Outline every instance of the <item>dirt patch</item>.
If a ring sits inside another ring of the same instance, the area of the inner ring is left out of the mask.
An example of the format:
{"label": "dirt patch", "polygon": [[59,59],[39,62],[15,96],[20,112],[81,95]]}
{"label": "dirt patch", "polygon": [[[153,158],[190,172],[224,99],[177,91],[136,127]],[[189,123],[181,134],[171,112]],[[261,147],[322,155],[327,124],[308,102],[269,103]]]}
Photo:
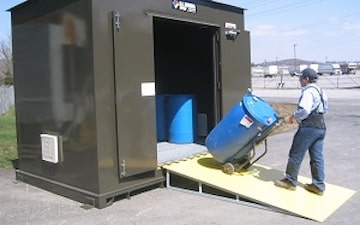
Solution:
{"label": "dirt patch", "polygon": [[[296,104],[286,103],[269,103],[274,109],[278,114],[282,118],[292,114],[296,109],[297,105]],[[298,127],[298,124],[294,123],[296,124],[283,124],[275,129],[271,134],[272,135],[279,133],[288,131],[294,129]]]}

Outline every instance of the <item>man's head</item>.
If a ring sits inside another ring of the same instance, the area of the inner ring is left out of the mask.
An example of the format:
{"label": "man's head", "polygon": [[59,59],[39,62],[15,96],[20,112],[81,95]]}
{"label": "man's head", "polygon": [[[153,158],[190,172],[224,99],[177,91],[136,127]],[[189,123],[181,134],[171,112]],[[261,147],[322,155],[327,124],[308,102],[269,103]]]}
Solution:
{"label": "man's head", "polygon": [[315,83],[318,77],[318,74],[314,70],[310,68],[308,68],[304,69],[301,73],[300,80],[301,86],[305,86],[309,83]]}

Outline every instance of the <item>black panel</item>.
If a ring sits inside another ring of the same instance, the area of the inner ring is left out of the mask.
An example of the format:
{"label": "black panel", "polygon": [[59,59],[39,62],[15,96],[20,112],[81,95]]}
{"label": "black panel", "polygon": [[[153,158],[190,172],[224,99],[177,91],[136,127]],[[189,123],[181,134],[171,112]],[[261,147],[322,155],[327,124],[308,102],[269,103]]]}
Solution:
{"label": "black panel", "polygon": [[216,73],[214,64],[219,59],[214,60],[214,38],[216,34],[217,28],[199,24],[172,20],[160,18],[154,18],[155,63],[156,91],[158,95],[171,94],[192,94],[196,96],[197,108],[198,113],[202,113],[207,114],[208,122],[212,128],[215,117],[215,109],[216,101],[214,97],[216,90],[215,85]]}

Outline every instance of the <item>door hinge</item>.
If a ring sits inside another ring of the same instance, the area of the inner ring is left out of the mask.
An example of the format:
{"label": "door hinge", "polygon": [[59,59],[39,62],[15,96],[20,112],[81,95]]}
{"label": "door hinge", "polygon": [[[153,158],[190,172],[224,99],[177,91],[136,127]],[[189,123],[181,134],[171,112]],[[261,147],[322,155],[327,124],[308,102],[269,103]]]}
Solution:
{"label": "door hinge", "polygon": [[215,37],[216,38],[216,42],[219,43],[220,41],[220,34],[217,30],[216,32]]}
{"label": "door hinge", "polygon": [[216,82],[217,90],[221,90],[221,82],[219,81]]}
{"label": "door hinge", "polygon": [[119,32],[120,28],[120,15],[119,11],[113,11],[113,24],[115,29]]}
{"label": "door hinge", "polygon": [[126,175],[126,164],[125,160],[120,160],[120,177],[125,177]]}

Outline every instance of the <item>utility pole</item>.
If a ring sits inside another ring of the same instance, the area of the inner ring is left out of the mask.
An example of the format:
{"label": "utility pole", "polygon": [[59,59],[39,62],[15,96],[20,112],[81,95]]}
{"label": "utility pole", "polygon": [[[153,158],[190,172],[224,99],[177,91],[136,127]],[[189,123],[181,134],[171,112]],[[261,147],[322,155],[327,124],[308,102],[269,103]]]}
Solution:
{"label": "utility pole", "polygon": [[[278,88],[283,88],[284,85],[283,80],[283,70],[281,70],[280,77],[280,83],[278,83]],[[279,75],[279,69],[280,71],[278,63],[278,58],[276,55],[276,61],[277,71],[277,75]]]}
{"label": "utility pole", "polygon": [[294,70],[296,71],[297,62],[296,55],[296,49],[297,43],[295,43],[293,44],[294,56]]}

